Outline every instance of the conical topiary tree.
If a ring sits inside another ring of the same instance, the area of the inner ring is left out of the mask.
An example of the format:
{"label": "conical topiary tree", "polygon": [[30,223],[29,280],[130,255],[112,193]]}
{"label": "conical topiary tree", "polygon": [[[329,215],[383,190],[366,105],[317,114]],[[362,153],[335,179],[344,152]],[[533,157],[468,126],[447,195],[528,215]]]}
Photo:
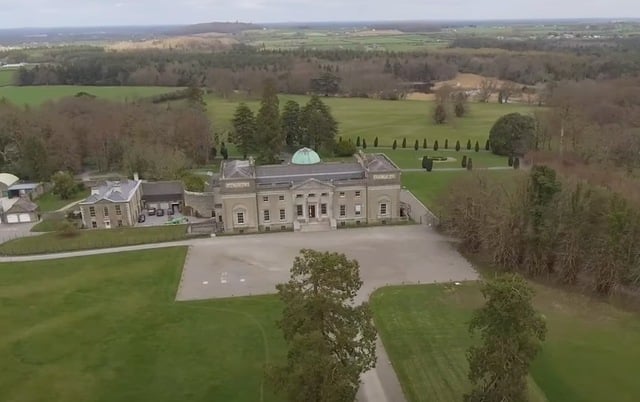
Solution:
{"label": "conical topiary tree", "polygon": [[487,139],[485,145],[485,150],[488,151],[490,150],[490,143],[489,139]]}
{"label": "conical topiary tree", "polygon": [[513,168],[515,169],[519,169],[520,165],[520,161],[518,157],[516,157],[513,161]]}
{"label": "conical topiary tree", "polygon": [[448,148],[448,139],[445,139],[444,148],[446,151]]}
{"label": "conical topiary tree", "polygon": [[467,165],[466,167],[468,171],[472,170],[473,166],[472,158],[468,158]]}
{"label": "conical topiary tree", "polygon": [[480,148],[479,143],[480,142],[476,141],[475,146],[475,152],[479,152]]}
{"label": "conical topiary tree", "polygon": [[407,142],[406,143],[406,138],[407,137],[403,138],[402,144],[402,148],[406,148]]}
{"label": "conical topiary tree", "polygon": [[426,137],[423,141],[423,149],[427,149],[427,142]]}
{"label": "conical topiary tree", "polygon": [[343,141],[342,136],[339,136],[339,138],[338,142],[342,142]]}
{"label": "conical topiary tree", "polygon": [[374,144],[373,144],[376,149],[378,146],[378,137],[375,137],[374,142]]}
{"label": "conical topiary tree", "polygon": [[471,140],[469,139],[467,143],[467,150],[471,150],[472,146]]}
{"label": "conical topiary tree", "polygon": [[414,150],[416,150],[416,152],[419,148],[419,142],[416,138],[414,145]]}
{"label": "conical topiary tree", "polygon": [[365,149],[367,148],[366,138],[365,140],[363,137],[362,142],[362,148]]}
{"label": "conical topiary tree", "polygon": [[394,139],[394,141],[392,147],[393,150],[397,149],[397,140]]}
{"label": "conical topiary tree", "polygon": [[466,168],[467,164],[467,155],[463,155],[463,157],[461,163],[462,168]]}
{"label": "conical topiary tree", "polygon": [[356,140],[356,147],[360,147],[361,145],[361,140],[359,135]]}
{"label": "conical topiary tree", "polygon": [[512,156],[509,156],[508,159],[508,165],[509,167],[513,167],[514,163],[514,160]]}
{"label": "conical topiary tree", "polygon": [[461,148],[459,140],[457,140],[456,143],[455,149],[456,151],[460,151]]}
{"label": "conical topiary tree", "polygon": [[426,157],[424,157],[428,159],[426,159],[426,163],[423,163],[423,167],[425,168],[427,172],[431,172],[433,168],[433,163],[434,165],[433,159]]}
{"label": "conical topiary tree", "polygon": [[439,147],[439,146],[437,139],[434,143],[433,148],[434,151],[437,151]]}

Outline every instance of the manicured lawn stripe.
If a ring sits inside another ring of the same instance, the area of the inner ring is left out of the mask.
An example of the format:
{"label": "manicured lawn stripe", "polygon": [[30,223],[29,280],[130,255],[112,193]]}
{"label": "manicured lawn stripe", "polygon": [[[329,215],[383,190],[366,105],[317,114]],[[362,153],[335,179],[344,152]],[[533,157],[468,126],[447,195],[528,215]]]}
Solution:
{"label": "manicured lawn stripe", "polygon": [[90,195],[90,189],[85,190],[77,193],[72,197],[70,199],[64,200],[59,197],[51,192],[47,192],[36,199],[35,202],[39,207],[40,212],[50,212],[55,211],[68,205],[76,201],[82,200],[86,198]]}

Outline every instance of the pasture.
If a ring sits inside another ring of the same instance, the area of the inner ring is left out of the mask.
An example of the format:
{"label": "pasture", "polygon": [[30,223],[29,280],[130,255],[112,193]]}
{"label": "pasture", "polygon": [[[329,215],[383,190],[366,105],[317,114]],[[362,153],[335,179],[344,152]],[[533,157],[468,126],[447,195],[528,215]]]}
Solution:
{"label": "pasture", "polygon": [[0,394],[2,400],[30,402],[43,401],[167,401],[200,401],[259,402],[277,400],[263,382],[264,365],[284,355],[282,337],[275,324],[282,306],[274,296],[177,303],[174,299],[187,248],[171,248],[158,250],[38,262],[0,264],[0,321],[2,325],[0,336]]}
{"label": "pasture", "polygon": [[176,90],[176,88],[158,87],[135,87],[131,86],[115,87],[89,86],[28,86],[24,87],[10,86],[0,88],[0,98],[5,98],[18,105],[37,106],[49,100],[53,100],[65,97],[71,97],[80,92],[86,92],[100,98],[118,101],[133,100],[141,98],[160,94]]}
{"label": "pasture", "polygon": [[13,77],[16,72],[16,70],[10,69],[0,69],[0,87],[2,87],[12,85],[13,81]]}
{"label": "pasture", "polygon": [[[536,291],[535,305],[546,317],[549,332],[542,351],[531,369],[530,401],[596,402],[603,401],[632,402],[640,398],[640,384],[637,380],[634,369],[640,356],[640,317],[634,313],[623,312],[607,304],[591,300],[586,297],[534,284]],[[432,285],[382,288],[371,297],[376,324],[409,402],[426,401],[459,401],[468,389],[466,351],[473,341],[466,329],[473,310],[482,304],[478,283],[464,283],[460,286],[450,285]]]}

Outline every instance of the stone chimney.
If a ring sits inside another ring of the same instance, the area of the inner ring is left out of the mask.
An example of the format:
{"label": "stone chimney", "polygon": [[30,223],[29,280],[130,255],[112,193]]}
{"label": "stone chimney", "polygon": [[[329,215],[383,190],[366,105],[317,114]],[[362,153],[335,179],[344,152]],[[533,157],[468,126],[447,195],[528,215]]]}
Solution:
{"label": "stone chimney", "polygon": [[134,172],[133,175],[134,182],[135,181],[139,181],[139,176],[138,172]]}

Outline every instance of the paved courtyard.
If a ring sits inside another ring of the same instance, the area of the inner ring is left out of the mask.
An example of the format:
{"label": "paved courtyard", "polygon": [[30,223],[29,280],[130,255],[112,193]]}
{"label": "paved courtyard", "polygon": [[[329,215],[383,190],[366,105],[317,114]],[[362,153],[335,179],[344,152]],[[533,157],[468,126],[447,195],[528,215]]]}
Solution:
{"label": "paved courtyard", "polygon": [[444,237],[424,225],[408,225],[351,229],[322,232],[296,233],[292,232],[222,237],[195,243],[190,247],[176,299],[181,300],[190,300],[255,295],[275,292],[275,285],[287,281],[293,260],[302,248],[340,252],[359,261],[361,277],[364,283],[359,297],[364,300],[377,288],[392,284],[427,283],[476,279],[477,275],[471,266]]}

